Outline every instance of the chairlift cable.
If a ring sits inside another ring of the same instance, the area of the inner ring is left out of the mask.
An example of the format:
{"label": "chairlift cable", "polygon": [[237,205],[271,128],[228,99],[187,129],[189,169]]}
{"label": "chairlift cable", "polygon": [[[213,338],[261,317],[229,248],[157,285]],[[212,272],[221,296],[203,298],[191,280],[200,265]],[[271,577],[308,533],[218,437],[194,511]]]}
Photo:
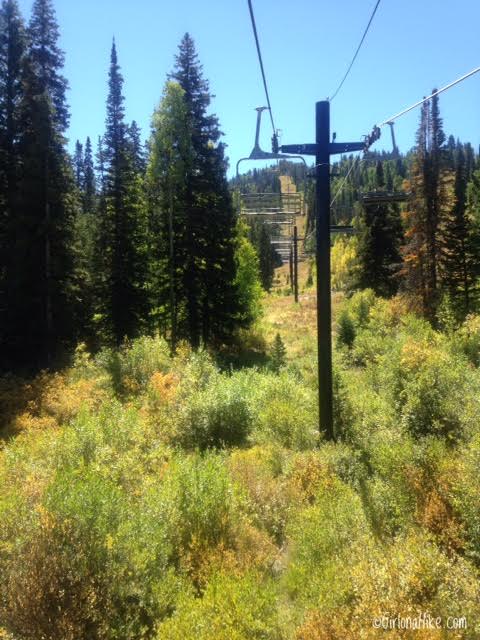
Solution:
{"label": "chairlift cable", "polygon": [[381,0],[377,0],[377,2],[371,15],[368,23],[360,42],[349,66],[344,76],[336,90],[333,95],[333,96],[329,99],[331,103],[337,95],[341,89],[351,70],[359,53],[365,39],[369,30]]}
{"label": "chairlift cable", "polygon": [[[357,164],[360,158],[361,157],[357,156],[352,163],[352,165],[343,179],[332,200],[331,201],[330,206],[332,207],[335,202],[343,189],[350,175]],[[360,163],[364,161],[363,157],[361,161],[360,159]]]}
{"label": "chairlift cable", "polygon": [[267,104],[269,110],[272,127],[274,136],[276,134],[276,130],[273,117],[267,83],[266,78],[258,35],[255,18],[252,5],[252,1],[248,0],[248,3],[253,31],[255,39],[258,58],[262,75],[265,92],[266,96]]}
{"label": "chairlift cable", "polygon": [[393,122],[405,114],[429,100],[459,83],[477,73],[480,71],[480,65],[462,76],[426,97],[391,117],[385,120],[377,126],[382,127]]}

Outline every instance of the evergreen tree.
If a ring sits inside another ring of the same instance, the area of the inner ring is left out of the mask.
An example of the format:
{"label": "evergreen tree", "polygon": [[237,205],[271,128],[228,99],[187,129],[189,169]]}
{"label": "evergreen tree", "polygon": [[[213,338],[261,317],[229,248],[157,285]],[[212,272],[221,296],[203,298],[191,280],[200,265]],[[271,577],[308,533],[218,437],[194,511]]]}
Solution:
{"label": "evergreen tree", "polygon": [[145,289],[146,271],[146,235],[145,204],[143,198],[141,177],[136,170],[134,154],[128,136],[128,130],[124,120],[124,98],[122,92],[123,80],[117,58],[115,41],[112,46],[109,76],[109,92],[107,102],[106,132],[102,144],[102,162],[104,166],[104,210],[101,221],[99,248],[103,261],[100,286],[102,291],[104,327],[118,345],[125,337],[132,337],[138,333],[147,316],[147,298]]}
{"label": "evergreen tree", "polygon": [[141,141],[141,131],[135,119],[127,129],[127,136],[130,147],[130,152],[132,156],[134,165],[134,170],[140,174],[144,174],[146,167],[145,149]]}
{"label": "evergreen tree", "polygon": [[83,209],[84,213],[93,213],[95,209],[96,188],[95,179],[95,175],[91,142],[89,137],[87,137],[85,145],[85,151],[83,160],[84,176],[84,186]]}
{"label": "evergreen tree", "polygon": [[16,248],[16,239],[21,231],[18,196],[19,184],[22,161],[20,150],[20,140],[23,130],[23,123],[21,107],[23,99],[23,69],[27,43],[24,25],[16,0],[3,0],[0,10],[0,349],[6,356],[15,330],[15,302],[19,294],[17,286],[19,263]]}
{"label": "evergreen tree", "polygon": [[7,349],[10,360],[18,365],[44,366],[53,362],[70,340],[72,333],[70,294],[72,217],[74,209],[73,177],[63,135],[68,125],[68,110],[65,98],[66,81],[61,74],[63,54],[57,46],[58,28],[50,0],[35,0],[29,30],[29,50],[22,62],[22,96],[19,105],[21,128],[18,138],[18,149],[21,159],[18,180],[16,213],[15,260],[13,279],[16,294],[8,309]]}
{"label": "evergreen tree", "polygon": [[52,126],[56,133],[60,134],[65,132],[69,123],[69,113],[66,101],[67,80],[61,75],[60,71],[64,65],[64,52],[58,47],[59,30],[53,5],[51,0],[34,0],[31,20],[29,25],[30,51],[30,56],[34,66],[34,70],[40,81],[42,91],[46,91],[51,102],[51,110]]}
{"label": "evergreen tree", "polygon": [[193,162],[187,177],[185,204],[187,216],[185,243],[187,259],[184,271],[183,285],[186,293],[189,338],[193,346],[197,347],[202,339],[204,343],[228,339],[240,321],[241,311],[235,285],[236,269],[234,254],[236,220],[226,178],[227,163],[224,156],[224,144],[220,142],[221,134],[216,116],[207,114],[211,99],[208,82],[204,78],[192,38],[187,33],[182,40],[176,60],[176,68],[169,78],[179,83],[184,92],[184,99],[187,109],[187,118],[191,132],[190,140]]}
{"label": "evergreen tree", "polygon": [[73,256],[72,297],[74,315],[75,337],[76,342],[86,341],[91,349],[96,348],[99,344],[96,334],[96,327],[94,321],[95,314],[99,309],[99,293],[97,289],[98,276],[102,266],[96,253],[99,229],[99,217],[96,208],[96,195],[95,178],[91,142],[87,136],[84,153],[81,144],[77,142],[76,149],[75,163],[77,176],[77,186],[80,190],[81,204],[74,219],[72,251]]}
{"label": "evergreen tree", "polygon": [[[398,205],[394,203],[380,203],[371,205],[365,205],[363,214],[360,220],[360,232],[358,252],[358,277],[357,285],[361,288],[373,288],[377,295],[388,296],[395,294],[398,288],[398,282],[397,273],[401,265],[400,249],[403,238],[402,225]],[[385,180],[382,161],[378,161],[376,167],[376,189],[385,190]]]}
{"label": "evergreen tree", "polygon": [[440,288],[439,271],[440,242],[439,233],[451,204],[452,197],[451,174],[448,170],[444,145],[445,137],[438,107],[438,96],[434,95],[431,101],[425,102],[422,108],[420,125],[417,135],[417,146],[413,162],[410,189],[412,196],[406,218],[407,225],[406,234],[407,241],[404,250],[404,270],[406,287],[419,302],[420,309],[426,317],[435,322]]}
{"label": "evergreen tree", "polygon": [[75,145],[74,164],[74,170],[76,185],[80,192],[83,192],[84,188],[84,160],[83,147],[81,143],[77,140]]}
{"label": "evergreen tree", "polygon": [[149,207],[149,240],[151,304],[157,328],[169,337],[174,351],[178,336],[187,337],[189,333],[186,292],[184,287],[185,269],[188,260],[186,240],[187,236],[187,217],[186,202],[188,183],[188,177],[192,171],[193,159],[188,114],[183,90],[179,84],[174,82],[167,82],[160,105],[153,115],[149,162],[147,172],[147,188]]}
{"label": "evergreen tree", "polygon": [[454,192],[454,204],[444,222],[441,231],[440,239],[441,245],[441,266],[442,284],[455,310],[456,320],[463,320],[473,307],[475,283],[479,262],[478,251],[479,247],[476,238],[476,230],[472,220],[467,213],[467,177],[466,156],[462,145],[457,146]]}
{"label": "evergreen tree", "polygon": [[286,365],[286,357],[287,353],[286,348],[281,337],[279,333],[277,333],[273,342],[271,353],[270,357],[271,361],[270,365],[272,370],[276,373],[279,373],[281,368]]}

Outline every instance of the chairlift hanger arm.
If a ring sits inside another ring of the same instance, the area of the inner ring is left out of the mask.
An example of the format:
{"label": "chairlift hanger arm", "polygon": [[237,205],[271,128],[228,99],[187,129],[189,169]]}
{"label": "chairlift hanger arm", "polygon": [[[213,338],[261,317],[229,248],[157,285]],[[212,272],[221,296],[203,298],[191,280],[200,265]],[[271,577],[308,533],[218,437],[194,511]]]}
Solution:
{"label": "chairlift hanger arm", "polygon": [[[236,169],[237,178],[239,175],[239,167],[241,163],[245,161],[264,160],[275,160],[296,159],[302,161],[306,167],[307,165],[305,159],[300,155],[292,154],[294,155],[288,155],[284,153],[272,152],[267,152],[261,149],[259,141],[262,115],[265,110],[268,110],[268,107],[256,107],[257,115],[256,132],[254,146],[249,156],[242,158],[237,162]],[[272,142],[273,147],[275,148],[279,145],[276,141],[276,135],[275,133]]]}

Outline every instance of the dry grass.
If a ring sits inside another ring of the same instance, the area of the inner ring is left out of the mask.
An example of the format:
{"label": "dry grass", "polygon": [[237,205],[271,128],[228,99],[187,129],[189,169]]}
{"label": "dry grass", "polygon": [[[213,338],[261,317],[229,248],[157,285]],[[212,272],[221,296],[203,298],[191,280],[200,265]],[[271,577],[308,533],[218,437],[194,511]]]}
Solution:
{"label": "dry grass", "polygon": [[[262,321],[262,326],[268,343],[272,343],[277,333],[279,333],[287,349],[287,356],[289,361],[295,361],[309,356],[316,353],[316,325],[317,321],[316,308],[316,294],[315,287],[306,287],[309,270],[308,262],[302,262],[299,266],[299,302],[295,303],[293,294],[287,291],[289,286],[287,281],[288,275],[288,264],[276,270],[274,291],[264,299],[264,315]],[[332,309],[334,318],[339,305],[344,295],[336,292],[332,298]]]}

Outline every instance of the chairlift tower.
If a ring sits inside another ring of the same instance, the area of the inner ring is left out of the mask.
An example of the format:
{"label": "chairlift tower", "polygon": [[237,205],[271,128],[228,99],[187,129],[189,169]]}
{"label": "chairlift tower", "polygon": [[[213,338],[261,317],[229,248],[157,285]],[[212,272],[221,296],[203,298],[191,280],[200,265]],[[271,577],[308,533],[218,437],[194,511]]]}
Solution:
{"label": "chairlift tower", "polygon": [[316,246],[317,312],[318,370],[318,384],[320,429],[327,440],[336,440],[333,418],[333,398],[331,294],[330,235],[331,231],[330,210],[330,155],[364,150],[373,140],[346,143],[330,142],[330,101],[322,101],[316,103],[316,140],[314,144],[294,145],[284,145],[280,148],[281,152],[315,156],[316,202]]}

